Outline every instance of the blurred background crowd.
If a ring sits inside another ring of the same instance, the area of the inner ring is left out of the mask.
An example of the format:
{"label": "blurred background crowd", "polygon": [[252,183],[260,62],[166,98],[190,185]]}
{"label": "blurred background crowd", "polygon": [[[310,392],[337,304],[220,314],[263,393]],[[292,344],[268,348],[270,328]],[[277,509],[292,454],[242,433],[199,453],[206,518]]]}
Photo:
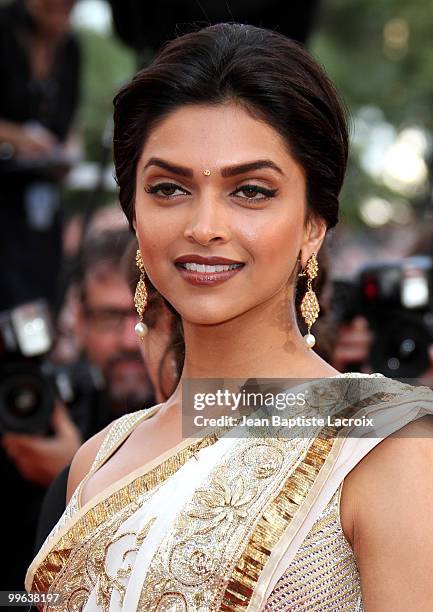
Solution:
{"label": "blurred background crowd", "polygon": [[[340,224],[329,234],[318,258],[320,271],[315,286],[322,309],[314,330],[317,352],[340,371],[378,372],[433,387],[433,85],[432,8],[429,0],[293,0],[289,3],[278,0],[165,0],[152,4],[139,0],[0,0],[0,469],[4,494],[2,512],[8,561],[1,576],[0,590],[23,589],[23,577],[35,550],[47,534],[38,518],[46,491],[60,473],[65,474],[78,446],[121,414],[164,401],[176,386],[182,367],[182,330],[149,282],[149,302],[144,319],[150,330],[140,347],[133,327],[137,321],[132,295],[138,277],[134,262],[136,243],[117,204],[111,152],[113,94],[173,35],[191,30],[192,25],[234,20],[274,28],[306,45],[331,76],[349,109],[351,132],[351,158],[341,201]],[[58,480],[57,495],[63,495],[64,480]],[[20,525],[10,530],[14,538],[8,541],[8,525]]]}

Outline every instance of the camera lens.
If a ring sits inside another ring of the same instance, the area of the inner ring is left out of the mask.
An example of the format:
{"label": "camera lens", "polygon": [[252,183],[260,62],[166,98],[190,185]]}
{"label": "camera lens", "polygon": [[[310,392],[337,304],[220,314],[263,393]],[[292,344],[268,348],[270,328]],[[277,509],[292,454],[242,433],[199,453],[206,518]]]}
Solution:
{"label": "camera lens", "polygon": [[32,379],[26,380],[22,377],[14,386],[14,384],[5,390],[4,400],[6,410],[12,415],[21,418],[25,418],[34,415],[41,403],[42,395],[40,387]]}
{"label": "camera lens", "polygon": [[30,433],[48,431],[54,402],[54,395],[49,381],[43,374],[40,368],[24,361],[20,363],[10,364],[0,377],[0,430]]}

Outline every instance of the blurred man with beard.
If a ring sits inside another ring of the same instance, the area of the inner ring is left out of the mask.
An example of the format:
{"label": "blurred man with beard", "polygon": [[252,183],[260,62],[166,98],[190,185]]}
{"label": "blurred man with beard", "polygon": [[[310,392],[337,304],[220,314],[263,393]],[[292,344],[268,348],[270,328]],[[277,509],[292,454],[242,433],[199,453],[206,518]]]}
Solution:
{"label": "blurred man with beard", "polygon": [[86,412],[92,412],[93,422],[89,422],[88,429],[91,435],[122,414],[153,405],[154,401],[153,388],[140,352],[134,327],[137,321],[137,315],[131,294],[121,264],[124,253],[131,240],[131,235],[128,229],[118,229],[103,232],[88,239],[83,248],[76,328],[77,335],[82,348],[84,361],[80,362],[80,367],[91,371],[97,392],[92,399],[92,405],[85,408]]}
{"label": "blurred man with beard", "polygon": [[[69,464],[81,444],[122,414],[156,404],[154,390],[141,354],[134,326],[138,319],[130,289],[126,280],[122,258],[132,238],[129,229],[112,229],[89,233],[82,250],[78,283],[78,298],[75,302],[75,328],[82,354],[77,363],[69,364],[70,380],[74,381],[74,396],[67,408],[57,401],[52,422],[53,436],[10,433],[2,435],[2,446],[17,470],[14,479],[14,499],[20,502],[9,505],[9,523],[14,525],[18,519],[23,536],[23,543],[11,557],[8,572],[2,572],[2,590],[23,589],[24,572],[31,559],[34,537],[39,549],[41,536],[37,532],[37,518],[48,486],[52,483],[52,493],[41,513],[43,522],[39,527],[44,539],[64,509]],[[26,523],[23,514],[28,518]]]}

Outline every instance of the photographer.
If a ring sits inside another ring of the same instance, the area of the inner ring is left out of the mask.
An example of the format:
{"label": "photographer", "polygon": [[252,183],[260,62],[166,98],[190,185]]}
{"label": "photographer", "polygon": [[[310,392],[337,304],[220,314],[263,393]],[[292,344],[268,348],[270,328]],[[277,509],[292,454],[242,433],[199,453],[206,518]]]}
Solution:
{"label": "photographer", "polygon": [[4,589],[22,589],[25,567],[32,555],[37,519],[46,488],[70,461],[81,443],[104,427],[120,414],[154,404],[153,389],[140,353],[134,328],[137,318],[131,294],[121,268],[121,259],[130,240],[129,230],[112,230],[93,236],[85,242],[82,255],[76,328],[82,347],[82,360],[70,367],[68,374],[74,394],[68,410],[56,399],[51,421],[51,435],[7,432],[3,434],[0,452],[0,464],[7,490],[15,492],[5,510],[5,521],[19,526],[19,542],[15,531],[13,541],[8,543],[11,550],[11,559],[7,569],[2,575]]}
{"label": "photographer", "polygon": [[[132,296],[139,278],[139,273],[135,261],[135,255],[138,244],[135,239],[130,239],[129,231],[115,230],[104,230],[91,241],[94,232],[89,231],[84,251],[80,287],[80,313],[78,319],[78,325],[88,360],[93,357],[103,366],[100,360],[104,345],[108,342],[97,326],[90,335],[85,333],[90,323],[86,321],[87,302],[100,307],[101,302],[113,307],[116,294],[132,307]],[[130,339],[133,343],[134,361],[138,354],[134,353],[138,346],[154,391],[154,396],[138,407],[164,402],[177,384],[183,365],[183,339],[182,332],[176,324],[172,313],[166,306],[162,297],[148,280],[148,303],[144,319],[148,328],[148,332],[143,340],[138,343],[137,338],[130,335],[130,321],[125,331],[127,347]],[[69,469],[69,465],[55,480],[49,488],[40,512],[35,542],[35,555],[50,531],[65,509],[66,489]],[[103,282],[99,286],[94,282],[98,276],[95,272],[101,265],[105,266],[105,274],[111,269],[110,283],[115,292],[105,291],[108,287]],[[105,416],[100,413],[99,430],[108,420],[109,412]],[[147,383],[144,378],[135,382],[142,388]],[[115,381],[108,380],[108,386],[114,392]],[[92,218],[92,230],[96,225],[96,218]],[[136,312],[131,318],[133,322],[137,320]],[[118,252],[118,257],[113,259],[113,252]],[[125,286],[129,292],[129,300],[125,292]],[[105,367],[106,377],[110,370]],[[110,334],[113,343],[116,337]],[[122,336],[117,334],[118,340]],[[117,360],[112,358],[111,363]]]}
{"label": "photographer", "polygon": [[[393,368],[397,377],[416,378],[419,384],[433,386],[433,228],[429,225],[420,230],[417,237],[405,259],[396,261],[392,271],[388,261],[381,264],[373,271],[368,265],[360,269],[357,280],[353,283],[338,280],[334,285],[334,313],[337,333],[331,359],[333,366],[341,371],[350,371],[356,369],[366,372],[381,371],[391,377]],[[392,299],[386,306],[386,326],[378,314],[384,297],[381,286],[389,285],[387,300]],[[379,289],[377,306],[372,307],[376,297],[370,305],[364,296],[376,287]],[[380,280],[384,273],[395,282]],[[373,358],[375,364],[370,363]],[[381,334],[376,330],[381,329]]]}
{"label": "photographer", "polygon": [[2,94],[0,100],[0,259],[8,264],[1,267],[0,276],[0,310],[4,310],[42,297],[54,304],[61,256],[61,213],[60,188],[62,179],[78,155],[79,148],[72,134],[72,125],[79,98],[80,52],[77,40],[70,32],[70,16],[75,0],[16,0],[0,7],[0,76],[2,84]]}
{"label": "photographer", "polygon": [[81,368],[91,371],[95,384],[91,402],[92,410],[84,410],[86,414],[93,413],[93,421],[88,421],[87,425],[86,438],[103,428],[115,418],[126,412],[131,412],[152,404],[154,400],[154,391],[140,352],[134,327],[137,321],[137,314],[129,287],[124,275],[122,259],[131,241],[130,229],[114,229],[91,234],[85,239],[82,252],[77,292],[76,336],[82,349]]}
{"label": "photographer", "polygon": [[47,487],[61,470],[68,464],[83,441],[83,436],[63,403],[57,399],[54,404],[50,421],[50,433],[24,433],[6,432],[1,436],[0,457],[0,467],[2,478],[2,484],[7,495],[2,510],[2,514],[5,524],[18,526],[16,530],[6,530],[3,541],[8,551],[8,562],[4,567],[1,575],[2,583],[1,590],[22,589],[26,565],[32,554],[32,546],[39,510]]}

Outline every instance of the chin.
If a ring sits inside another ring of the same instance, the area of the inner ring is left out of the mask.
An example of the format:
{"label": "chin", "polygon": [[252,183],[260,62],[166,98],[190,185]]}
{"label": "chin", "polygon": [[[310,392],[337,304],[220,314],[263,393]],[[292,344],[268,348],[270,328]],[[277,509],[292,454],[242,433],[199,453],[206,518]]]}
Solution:
{"label": "chin", "polygon": [[233,319],[240,317],[254,306],[248,303],[244,305],[236,298],[235,293],[227,293],[225,297],[221,295],[217,296],[185,297],[185,299],[179,299],[179,294],[175,300],[169,300],[184,322],[191,325],[215,325],[222,324]]}
{"label": "chin", "polygon": [[198,313],[196,312],[190,316],[182,316],[183,321],[191,325],[199,325],[206,326],[217,325],[222,324],[233,319],[237,318],[242,313],[232,313],[222,314],[221,312],[217,312],[213,312],[205,313],[202,312]]}

